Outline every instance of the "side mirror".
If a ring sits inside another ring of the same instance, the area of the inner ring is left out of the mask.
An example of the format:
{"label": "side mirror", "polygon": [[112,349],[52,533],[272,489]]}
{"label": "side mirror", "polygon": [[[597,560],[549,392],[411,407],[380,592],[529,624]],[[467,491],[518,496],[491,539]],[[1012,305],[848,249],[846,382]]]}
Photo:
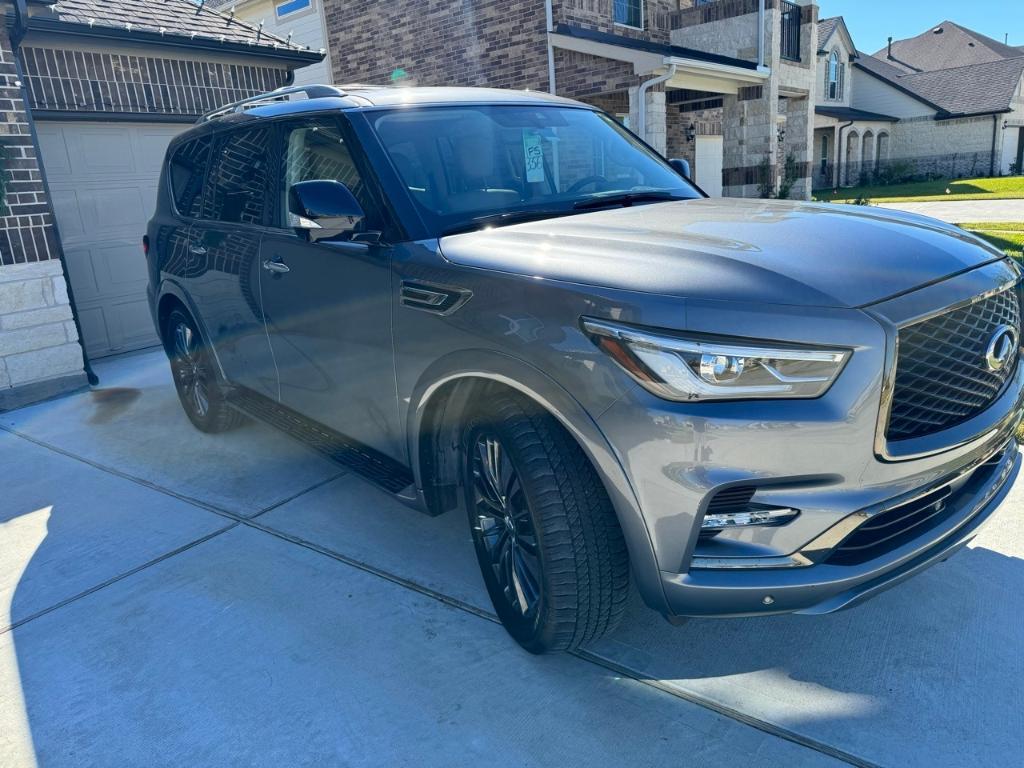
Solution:
{"label": "side mirror", "polygon": [[688,181],[692,180],[691,169],[689,161],[685,159],[669,159],[669,164],[678,174]]}
{"label": "side mirror", "polygon": [[352,193],[345,184],[334,180],[312,180],[297,183],[291,186],[289,192],[289,211],[297,220],[294,224],[295,228],[306,232],[311,242],[335,237],[348,232],[353,232],[365,217],[365,213]]}

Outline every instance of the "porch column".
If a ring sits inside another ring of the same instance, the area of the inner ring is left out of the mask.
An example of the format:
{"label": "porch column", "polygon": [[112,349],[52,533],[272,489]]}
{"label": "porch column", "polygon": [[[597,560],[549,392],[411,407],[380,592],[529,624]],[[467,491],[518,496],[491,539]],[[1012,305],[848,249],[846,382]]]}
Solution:
{"label": "porch column", "polygon": [[[756,197],[760,196],[762,181],[773,181],[778,164],[777,118],[779,110],[777,84],[767,83],[763,85],[740,88],[737,96],[725,95],[723,109],[723,195],[730,197]],[[768,180],[763,179],[765,159],[772,175]]]}
{"label": "porch column", "polygon": [[832,164],[832,186],[835,190],[841,185],[841,181],[844,177],[845,157],[845,148],[842,141],[843,137],[841,124],[836,124],[834,131],[834,138],[832,144],[833,163]]}
{"label": "porch column", "polygon": [[[662,86],[662,90],[650,89],[647,93],[645,136],[641,137],[664,157],[667,149],[666,104],[666,94]],[[639,87],[629,87],[630,127],[634,129],[639,125]]]}

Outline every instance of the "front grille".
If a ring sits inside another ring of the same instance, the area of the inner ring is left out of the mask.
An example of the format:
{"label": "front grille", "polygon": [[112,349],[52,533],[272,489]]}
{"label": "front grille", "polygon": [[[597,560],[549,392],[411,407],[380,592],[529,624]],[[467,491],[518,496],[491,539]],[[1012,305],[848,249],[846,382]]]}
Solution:
{"label": "front grille", "polygon": [[968,420],[988,407],[998,397],[1018,365],[1018,349],[1014,348],[1011,359],[998,371],[991,371],[986,362],[986,353],[993,336],[1000,326],[1008,325],[1020,332],[1020,305],[1016,289],[1012,288],[899,330],[895,383],[886,437],[892,441],[925,436],[954,426]]}

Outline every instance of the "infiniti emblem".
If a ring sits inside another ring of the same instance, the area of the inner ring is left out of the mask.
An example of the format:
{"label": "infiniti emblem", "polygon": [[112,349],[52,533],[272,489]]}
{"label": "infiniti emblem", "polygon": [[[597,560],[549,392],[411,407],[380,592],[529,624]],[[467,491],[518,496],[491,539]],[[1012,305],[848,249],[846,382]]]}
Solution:
{"label": "infiniti emblem", "polygon": [[999,372],[1012,360],[1018,341],[1017,331],[1011,326],[1002,324],[994,333],[988,345],[986,352],[986,362],[990,371]]}

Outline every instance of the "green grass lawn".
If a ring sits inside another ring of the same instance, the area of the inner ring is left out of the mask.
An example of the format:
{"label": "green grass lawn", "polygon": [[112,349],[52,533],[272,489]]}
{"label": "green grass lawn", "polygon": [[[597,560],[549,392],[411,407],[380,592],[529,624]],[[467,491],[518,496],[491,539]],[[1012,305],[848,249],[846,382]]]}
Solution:
{"label": "green grass lawn", "polygon": [[930,181],[884,186],[864,186],[814,193],[817,200],[837,202],[849,202],[859,198],[866,198],[874,203],[974,200],[997,199],[1024,199],[1024,176],[1009,177]]}
{"label": "green grass lawn", "polygon": [[1024,260],[1024,222],[999,222],[993,223],[985,222],[983,223],[963,223],[958,226],[983,238],[1002,250],[1009,255],[1018,259]]}

